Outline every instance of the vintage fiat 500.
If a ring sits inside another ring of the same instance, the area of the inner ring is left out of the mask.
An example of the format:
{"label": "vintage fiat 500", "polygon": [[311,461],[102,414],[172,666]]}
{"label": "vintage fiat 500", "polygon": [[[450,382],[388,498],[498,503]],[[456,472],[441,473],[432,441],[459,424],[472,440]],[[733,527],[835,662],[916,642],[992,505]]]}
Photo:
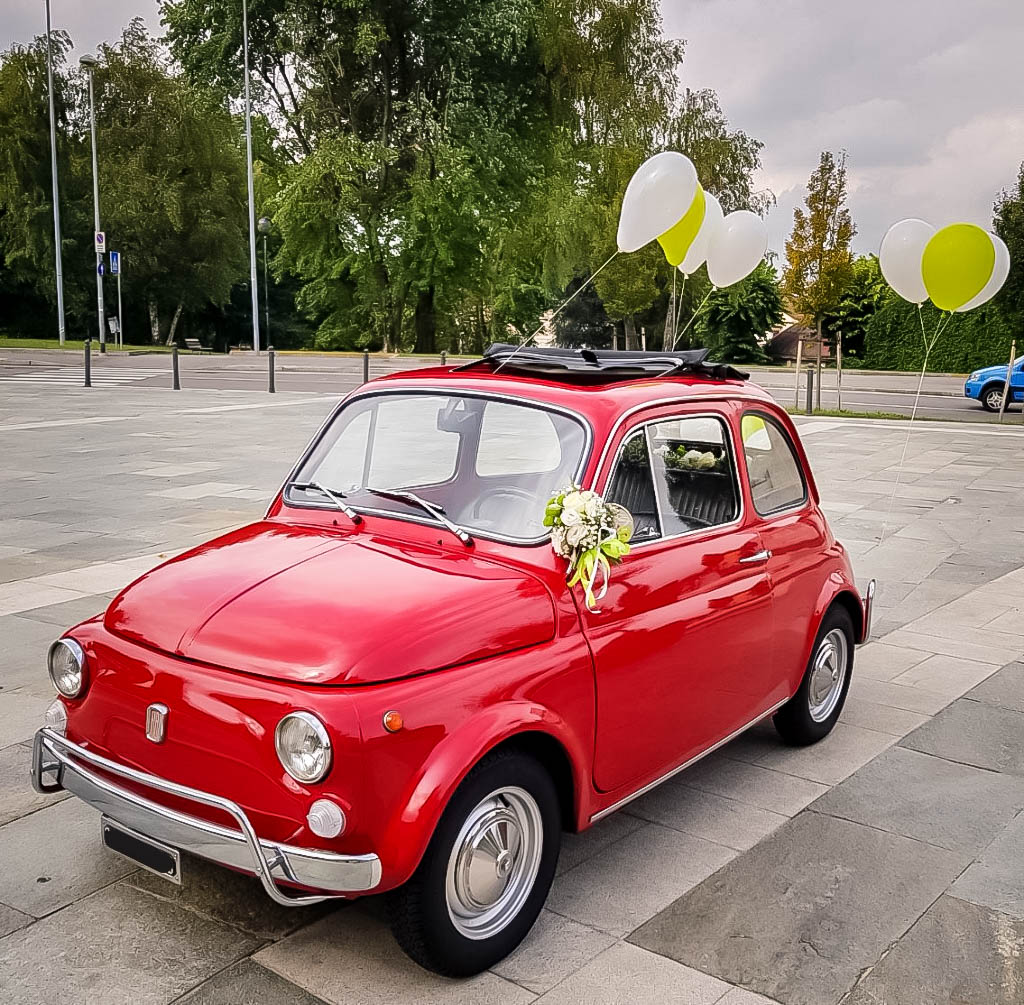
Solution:
{"label": "vintage fiat 500", "polygon": [[[474,363],[397,374],[366,384],[343,400],[310,444],[262,519],[176,557],[126,587],[102,614],[71,629],[50,648],[48,670],[59,695],[34,741],[33,780],[41,792],[63,788],[100,810],[103,843],[173,881],[180,877],[182,851],[255,875],[273,900],[289,905],[386,892],[395,935],[412,959],[449,976],[477,973],[513,950],[534,923],[553,880],[562,831],[581,831],[770,715],[784,743],[809,744],[828,735],[842,710],[857,645],[869,632],[872,586],[859,595],[846,552],[829,531],[795,427],[770,396],[729,368],[703,363],[704,353],[593,353],[496,346]],[[585,597],[543,524],[550,497],[576,485],[628,510],[630,550],[611,570],[602,596]]]}

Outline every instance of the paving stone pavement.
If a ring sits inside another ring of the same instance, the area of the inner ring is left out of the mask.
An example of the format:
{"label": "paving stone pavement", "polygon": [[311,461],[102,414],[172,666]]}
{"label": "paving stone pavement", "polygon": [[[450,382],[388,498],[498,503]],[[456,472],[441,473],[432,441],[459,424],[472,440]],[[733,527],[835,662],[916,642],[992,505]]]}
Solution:
{"label": "paving stone pavement", "polygon": [[470,982],[426,975],[401,954],[384,928],[378,901],[286,911],[268,902],[254,881],[188,858],[182,888],[171,887],[100,848],[96,815],[70,799],[36,796],[27,782],[30,738],[52,696],[42,663],[47,644],[65,627],[98,612],[124,583],[166,556],[257,517],[334,401],[329,396],[111,387],[88,390],[6,385],[0,397],[0,1002],[136,1003],[498,1002],[589,1003],[660,1002],[728,1005],[1024,1003],[1024,573],[1024,530],[1018,529],[1017,497],[1024,485],[1024,429],[935,423],[916,425],[894,498],[904,423],[813,419],[800,422],[830,522],[852,553],[859,579],[881,581],[872,643],[861,649],[843,722],[823,744],[799,750],[780,747],[770,726],[760,726],[582,835],[567,835],[552,895],[533,933],[510,959]]}

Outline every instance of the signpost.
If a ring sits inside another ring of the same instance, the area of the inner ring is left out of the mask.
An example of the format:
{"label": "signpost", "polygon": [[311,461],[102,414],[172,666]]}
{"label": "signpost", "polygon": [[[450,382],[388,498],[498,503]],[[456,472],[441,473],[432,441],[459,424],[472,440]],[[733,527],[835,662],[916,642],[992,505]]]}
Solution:
{"label": "signpost", "polygon": [[105,253],[106,248],[105,237],[105,232],[99,231],[95,231],[95,250],[98,255]]}
{"label": "signpost", "polygon": [[117,338],[119,347],[123,349],[123,329],[121,321],[122,317],[121,284],[121,253],[113,250],[109,253],[110,259],[110,267],[111,275],[117,275],[118,317]]}

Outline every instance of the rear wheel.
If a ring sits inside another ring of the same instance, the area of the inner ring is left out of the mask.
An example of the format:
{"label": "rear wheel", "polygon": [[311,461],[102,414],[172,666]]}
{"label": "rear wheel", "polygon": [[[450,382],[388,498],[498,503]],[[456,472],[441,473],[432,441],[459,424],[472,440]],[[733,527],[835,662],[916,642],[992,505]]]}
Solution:
{"label": "rear wheel", "polygon": [[980,398],[981,403],[985,409],[991,412],[999,412],[1002,406],[1003,394],[1003,383],[987,385],[982,391]]}
{"label": "rear wheel", "polygon": [[846,609],[835,604],[823,618],[805,674],[797,694],[774,715],[773,723],[784,742],[793,745],[808,745],[825,737],[832,729],[840,716],[849,687],[853,663],[854,635],[852,620]]}
{"label": "rear wheel", "polygon": [[516,751],[498,751],[478,764],[458,789],[444,813],[415,876],[389,897],[389,914],[395,937],[405,952],[424,968],[448,976],[467,976],[481,972],[510,954],[528,933],[544,903],[554,875],[560,843],[561,824],[558,794],[549,775],[534,758]]}

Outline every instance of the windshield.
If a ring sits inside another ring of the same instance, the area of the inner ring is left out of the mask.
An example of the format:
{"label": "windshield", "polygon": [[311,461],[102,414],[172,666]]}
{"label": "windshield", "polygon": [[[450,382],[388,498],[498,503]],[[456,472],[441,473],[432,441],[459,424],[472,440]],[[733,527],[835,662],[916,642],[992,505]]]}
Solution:
{"label": "windshield", "polygon": [[346,404],[324,431],[286,492],[288,504],[323,507],[329,504],[321,494],[307,491],[303,486],[317,484],[339,494],[355,509],[381,511],[422,520],[432,519],[413,501],[384,497],[380,490],[410,490],[442,512],[449,521],[467,530],[526,543],[544,538],[544,505],[553,494],[577,479],[584,457],[588,433],[580,420],[542,407],[473,395],[397,392],[359,397]]}

